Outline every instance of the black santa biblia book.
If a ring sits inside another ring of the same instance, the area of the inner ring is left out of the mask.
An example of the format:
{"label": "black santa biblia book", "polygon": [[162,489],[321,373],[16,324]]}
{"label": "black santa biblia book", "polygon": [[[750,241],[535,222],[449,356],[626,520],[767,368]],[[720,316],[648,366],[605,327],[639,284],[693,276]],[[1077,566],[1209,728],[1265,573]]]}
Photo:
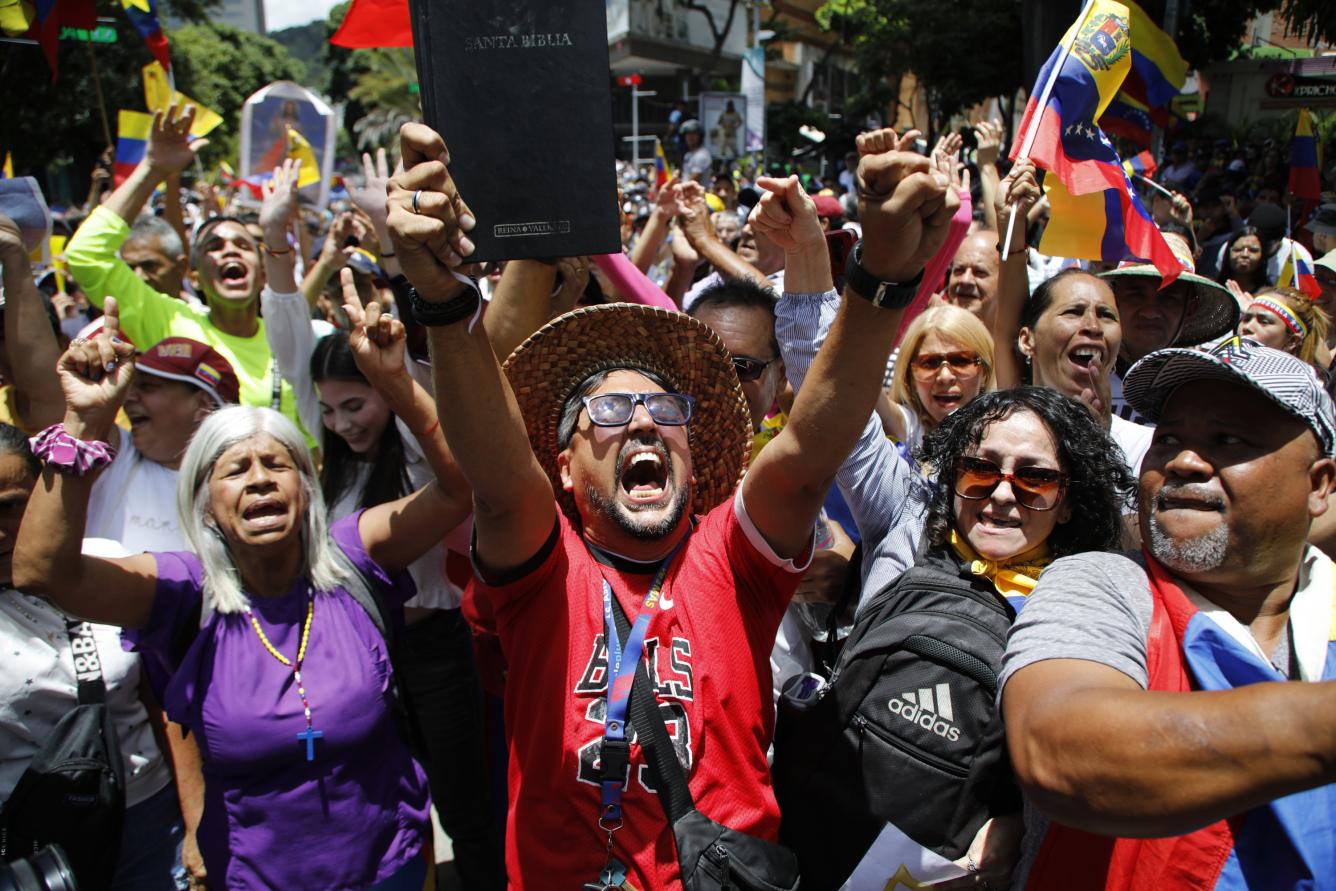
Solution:
{"label": "black santa biblia book", "polygon": [[443,136],[451,155],[450,173],[478,222],[471,235],[477,261],[607,254],[621,250],[617,198],[605,6],[600,0],[410,0],[424,120]]}

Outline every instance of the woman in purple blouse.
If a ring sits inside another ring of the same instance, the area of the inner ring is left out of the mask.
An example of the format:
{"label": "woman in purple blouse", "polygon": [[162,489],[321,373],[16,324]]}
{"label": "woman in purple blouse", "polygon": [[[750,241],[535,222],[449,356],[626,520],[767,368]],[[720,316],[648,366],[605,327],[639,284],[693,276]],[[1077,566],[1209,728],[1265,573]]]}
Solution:
{"label": "woman in purple blouse", "polygon": [[73,344],[58,364],[68,410],[62,427],[48,431],[47,464],[20,528],[14,559],[14,583],[87,620],[122,626],[136,648],[171,672],[163,703],[170,717],[198,737],[207,792],[198,838],[212,888],[345,889],[420,889],[426,867],[420,852],[427,839],[429,796],[423,772],[411,756],[391,713],[391,668],[384,639],[349,588],[373,588],[395,609],[414,593],[405,568],[468,516],[472,508],[469,489],[448,456],[430,397],[414,384],[404,368],[402,326],[370,307],[352,335],[361,368],[420,439],[438,480],[410,496],[363,511],[330,526],[310,453],[293,424],[270,409],[235,406],[216,411],[202,423],[181,463],[178,505],[193,552],[141,554],[116,560],[83,556],[79,553],[93,471],[105,457],[102,445],[133,372],[132,347],[119,341],[114,301],[108,300],[106,330],[94,341]]}

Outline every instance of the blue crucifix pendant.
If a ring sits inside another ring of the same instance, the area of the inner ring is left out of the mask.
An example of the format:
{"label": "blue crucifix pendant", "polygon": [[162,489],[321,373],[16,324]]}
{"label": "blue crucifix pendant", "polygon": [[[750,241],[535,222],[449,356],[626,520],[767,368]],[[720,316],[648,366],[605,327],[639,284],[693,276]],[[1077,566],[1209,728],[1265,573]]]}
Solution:
{"label": "blue crucifix pendant", "polygon": [[316,739],[323,738],[323,732],[315,730],[309,727],[295,735],[300,741],[304,741],[306,748],[306,761],[314,761],[314,742]]}

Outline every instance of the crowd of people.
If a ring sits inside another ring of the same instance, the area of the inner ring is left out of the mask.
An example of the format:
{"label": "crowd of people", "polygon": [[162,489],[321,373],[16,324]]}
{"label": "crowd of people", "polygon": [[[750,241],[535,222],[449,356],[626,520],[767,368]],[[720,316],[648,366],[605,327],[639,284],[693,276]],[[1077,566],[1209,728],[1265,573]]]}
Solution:
{"label": "crowd of people", "polygon": [[[827,183],[795,175],[745,178],[710,158],[695,121],[674,121],[683,159],[677,178],[623,171],[623,266],[583,257],[473,264],[475,216],[452,179],[444,140],[421,123],[403,126],[394,169],[383,149],[349,180],[347,204],[315,217],[300,202],[300,161],[274,168],[257,201],[179,180],[194,165],[193,108],[157,112],[142,163],[72,226],[59,269],[35,269],[23,231],[0,215],[4,298],[0,414],[0,691],[0,859],[67,858],[81,888],[394,889],[461,888],[818,889],[907,886],[952,889],[1336,888],[1336,511],[1329,509],[1336,482],[1336,203],[1287,225],[1278,149],[1174,144],[1149,207],[1183,268],[1168,287],[1148,261],[1106,263],[1045,256],[1035,248],[1050,219],[1035,165],[1002,160],[1003,126],[987,120],[924,151],[918,132],[867,131]],[[94,795],[50,803],[50,763],[78,732],[109,754]],[[1316,270],[1319,299],[1278,278],[1296,256]],[[454,850],[447,866],[434,848],[433,811]]]}

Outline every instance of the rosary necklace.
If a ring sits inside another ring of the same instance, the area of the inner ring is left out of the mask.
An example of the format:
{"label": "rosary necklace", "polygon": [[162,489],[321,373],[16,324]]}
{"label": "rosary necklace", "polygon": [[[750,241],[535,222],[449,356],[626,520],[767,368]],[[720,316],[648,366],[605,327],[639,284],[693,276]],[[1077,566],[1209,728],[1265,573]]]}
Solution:
{"label": "rosary necklace", "polygon": [[301,671],[308,644],[314,609],[314,597],[308,593],[308,607],[295,663],[283,655],[271,644],[248,605],[245,610],[252,626],[266,650],[281,663],[291,669],[297,692],[302,702],[307,728],[295,735],[299,741],[305,744],[307,761],[314,761],[314,741],[323,737],[323,732],[314,729],[312,725],[312,713],[302,680]]}

